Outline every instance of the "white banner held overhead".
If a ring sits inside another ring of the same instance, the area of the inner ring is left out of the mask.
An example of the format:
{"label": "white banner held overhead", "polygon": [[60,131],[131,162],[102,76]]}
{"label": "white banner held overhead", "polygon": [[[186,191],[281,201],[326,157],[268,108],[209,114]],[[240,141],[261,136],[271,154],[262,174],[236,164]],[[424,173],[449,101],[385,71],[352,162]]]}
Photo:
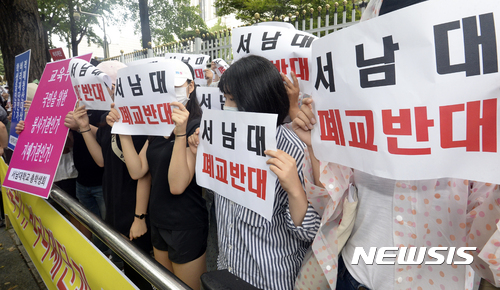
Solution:
{"label": "white banner held overhead", "polygon": [[263,153],[266,149],[276,150],[276,125],[277,115],[271,114],[206,110],[203,115],[200,127],[200,143],[198,147],[196,163],[196,180],[200,186],[210,189],[227,198],[258,213],[268,220],[271,220],[275,195],[276,176],[265,162],[270,158]]}
{"label": "white banner held overhead", "polygon": [[268,22],[250,26],[235,28],[232,34],[232,46],[234,62],[246,55],[258,55],[267,58],[275,65],[278,70],[286,75],[291,79],[291,72],[293,71],[299,81],[300,89],[302,93],[311,94],[312,89],[310,69],[311,63],[311,44],[318,38],[307,32],[296,30],[294,26],[288,23],[278,22]]}
{"label": "white banner held overhead", "polygon": [[313,96],[318,123],[313,130],[312,141],[316,155],[319,159],[338,163],[381,177],[400,180],[413,180],[449,177],[499,183],[500,156],[498,152],[498,102],[500,83],[500,76],[498,72],[498,53],[499,41],[495,31],[500,31],[500,2],[492,0],[481,1],[481,5],[471,6],[464,0],[437,0],[423,2],[353,26],[319,39],[313,43],[312,79],[314,86]]}
{"label": "white banner held overhead", "polygon": [[112,130],[113,134],[136,135],[147,135],[164,136],[169,135],[175,126],[172,119],[172,110],[170,103],[176,101],[174,82],[175,73],[169,61],[164,62],[146,63],[126,67],[118,70],[115,91],[115,107],[120,113],[121,117],[119,122],[115,123]]}
{"label": "white banner held overhead", "polygon": [[196,92],[197,90],[197,96],[199,104],[203,111],[210,109],[213,110],[222,110],[225,103],[225,98],[223,93],[216,87],[197,87]]}
{"label": "white banner held overhead", "polygon": [[86,109],[101,110],[108,111],[112,102],[112,98],[108,91],[107,87],[112,88],[111,78],[88,62],[82,59],[72,58],[69,65],[71,80],[75,93],[81,105],[85,105]]}
{"label": "white banner held overhead", "polygon": [[193,68],[195,76],[195,80],[196,85],[200,85],[203,86],[207,84],[207,82],[205,78],[204,71],[207,67],[208,59],[209,61],[210,56],[201,54],[194,54],[172,53],[166,53],[165,56],[166,59],[178,59],[189,64]]}

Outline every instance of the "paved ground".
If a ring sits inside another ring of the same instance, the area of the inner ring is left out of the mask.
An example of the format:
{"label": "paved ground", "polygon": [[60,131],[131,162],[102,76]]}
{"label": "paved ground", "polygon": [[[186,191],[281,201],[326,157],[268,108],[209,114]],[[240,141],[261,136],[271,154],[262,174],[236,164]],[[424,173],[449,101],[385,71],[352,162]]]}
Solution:
{"label": "paved ground", "polygon": [[0,290],[45,290],[47,289],[37,272],[35,267],[31,261],[22,244],[12,228],[8,229],[4,226],[0,228]]}

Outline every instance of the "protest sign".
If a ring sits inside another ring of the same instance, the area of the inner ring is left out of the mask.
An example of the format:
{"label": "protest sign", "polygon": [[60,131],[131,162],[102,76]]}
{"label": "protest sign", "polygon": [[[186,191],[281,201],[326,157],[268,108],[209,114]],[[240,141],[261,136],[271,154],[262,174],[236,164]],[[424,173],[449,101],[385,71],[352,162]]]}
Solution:
{"label": "protest sign", "polygon": [[220,77],[229,67],[229,66],[223,59],[219,58],[215,59],[212,61],[214,62],[216,67],[215,71],[218,76]]}
{"label": "protest sign", "polygon": [[19,136],[15,131],[15,128],[19,121],[25,119],[24,101],[26,101],[27,95],[27,88],[29,76],[29,71],[31,50],[27,50],[25,53],[20,54],[15,57],[14,85],[13,89],[12,106],[13,104],[11,123],[8,146],[9,149],[14,150]]}
{"label": "protest sign", "polygon": [[172,53],[166,53],[164,58],[171,59],[178,59],[183,61],[189,64],[194,69],[195,79],[195,84],[203,86],[207,84],[205,77],[204,71],[207,67],[207,63],[210,57],[211,56],[200,54],[194,54]]}
{"label": "protest sign", "polygon": [[500,76],[498,72],[498,39],[495,32],[500,30],[500,4],[496,1],[482,1],[480,5],[472,7],[464,0],[450,1],[441,0],[424,2],[341,30],[313,42],[312,80],[315,88],[313,95],[317,124],[313,130],[312,141],[316,156],[321,160],[334,162],[385,178],[404,180],[428,179],[450,177],[500,183],[498,172],[500,165],[498,150],[498,92],[500,84]]}
{"label": "protest sign", "polygon": [[198,101],[203,111],[208,109],[215,110],[223,110],[225,102],[225,98],[223,93],[216,87],[197,87],[196,92],[197,90],[197,95]]}
{"label": "protest sign", "polygon": [[[68,129],[64,125],[64,119],[68,112],[74,110],[76,99],[70,78],[69,64],[70,59],[48,63],[45,68],[25,122],[25,128],[19,137],[10,164],[6,179],[3,186],[42,197],[48,198],[55,174],[66,140]],[[91,53],[77,58],[90,60]]]}
{"label": "protest sign", "polygon": [[306,32],[297,30],[290,23],[276,22],[267,22],[250,26],[235,28],[233,31],[232,40],[233,62],[247,55],[258,55],[267,58],[275,65],[278,70],[286,75],[291,79],[291,72],[293,71],[299,81],[300,91],[310,95],[312,91],[312,85],[310,84],[311,46],[313,42],[318,37]]}
{"label": "protest sign", "polygon": [[196,167],[196,178],[198,185],[212,190],[236,203],[246,207],[261,215],[268,220],[271,220],[275,195],[276,176],[265,162],[270,158],[263,153],[267,149],[276,150],[276,125],[277,115],[256,113],[205,110],[200,125],[200,143],[197,150]]}
{"label": "protest sign", "polygon": [[[47,288],[52,290],[61,289],[73,290],[82,289],[138,289],[122,272],[70,223],[44,199],[18,191],[2,187],[2,195],[5,212],[31,260]],[[0,180],[5,181],[7,166],[4,161],[0,159]]]}
{"label": "protest sign", "polygon": [[170,103],[176,101],[174,81],[176,70],[174,66],[174,62],[169,60],[159,61],[159,62],[135,64],[118,70],[115,91],[115,106],[122,116],[119,121],[115,123],[112,130],[113,134],[138,135],[151,135],[162,136],[169,135],[175,126],[172,120],[172,111]]}
{"label": "protest sign", "polygon": [[110,106],[113,101],[111,96],[107,88],[112,88],[111,78],[105,74],[88,62],[84,60],[75,58],[70,60],[70,76],[73,87],[78,100],[80,100],[80,105],[85,105],[88,110],[92,109],[95,110],[103,110],[107,111],[110,110]]}
{"label": "protest sign", "polygon": [[53,49],[49,49],[49,52],[54,62],[55,61],[66,59],[64,52],[62,48],[55,48]]}

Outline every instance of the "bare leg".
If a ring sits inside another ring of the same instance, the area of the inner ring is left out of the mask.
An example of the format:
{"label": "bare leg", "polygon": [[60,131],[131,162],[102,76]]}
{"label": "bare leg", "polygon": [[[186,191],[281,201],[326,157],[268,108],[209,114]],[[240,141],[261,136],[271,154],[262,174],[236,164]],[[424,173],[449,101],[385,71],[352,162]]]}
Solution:
{"label": "bare leg", "polygon": [[205,252],[202,256],[190,262],[184,264],[180,264],[172,263],[174,271],[174,274],[194,290],[199,290],[201,286],[200,277],[202,274],[206,272],[206,256]]}
{"label": "bare leg", "polygon": [[172,267],[172,263],[169,258],[168,255],[168,251],[163,251],[159,250],[154,247],[153,246],[155,260],[158,262],[171,272],[175,274],[174,272],[174,268]]}

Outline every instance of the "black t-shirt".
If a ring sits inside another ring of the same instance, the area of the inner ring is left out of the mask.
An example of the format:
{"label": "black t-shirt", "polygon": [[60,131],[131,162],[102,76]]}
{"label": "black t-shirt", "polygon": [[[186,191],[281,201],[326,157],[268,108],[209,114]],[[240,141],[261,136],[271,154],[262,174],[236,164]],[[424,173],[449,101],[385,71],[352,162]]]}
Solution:
{"label": "black t-shirt", "polygon": [[[184,230],[204,227],[208,227],[208,213],[206,207],[205,201],[202,196],[202,189],[196,184],[196,175],[183,193],[179,195],[174,195],[170,193],[168,178],[168,174],[175,138],[169,139],[162,137],[156,137],[150,140],[147,152],[147,159],[152,178],[152,184],[149,207],[150,220],[153,225],[159,228],[173,230]],[[190,120],[187,126],[187,136],[190,136],[199,127],[200,119]]]}
{"label": "black t-shirt", "polygon": [[[77,182],[84,186],[99,186],[102,184],[103,174],[104,169],[98,166],[94,161],[91,155],[86,146],[83,136],[74,130],[74,144],[73,153],[74,163],[76,168],[78,172]],[[88,110],[89,119],[89,123],[94,126],[99,127],[100,121],[103,114],[107,113],[107,111]]]}
{"label": "black t-shirt", "polygon": [[[96,136],[97,141],[101,147],[104,161],[104,173],[102,181],[103,194],[106,208],[106,222],[121,233],[128,237],[130,228],[134,220],[134,216],[136,203],[136,196],[137,180],[133,180],[130,176],[125,163],[116,155],[112,148],[112,138],[111,129],[113,128],[106,124],[98,129]],[[137,152],[139,153],[147,139],[147,136],[132,136],[133,143]],[[116,134],[116,142],[120,151],[122,150],[119,136]]]}

